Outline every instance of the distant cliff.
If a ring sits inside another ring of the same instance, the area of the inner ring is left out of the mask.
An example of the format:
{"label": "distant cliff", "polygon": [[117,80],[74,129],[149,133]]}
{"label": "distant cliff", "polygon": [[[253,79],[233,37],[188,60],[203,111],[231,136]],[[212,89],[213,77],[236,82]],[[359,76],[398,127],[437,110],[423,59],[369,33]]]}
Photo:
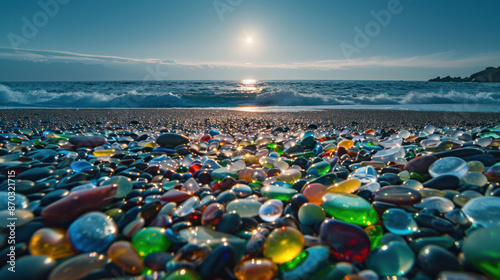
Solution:
{"label": "distant cliff", "polygon": [[500,82],[500,67],[497,68],[493,67],[487,67],[486,69],[479,72],[473,74],[469,77],[464,78],[458,77],[453,77],[447,76],[443,78],[439,77],[432,79],[428,80],[431,82],[479,82],[483,83],[496,82]]}

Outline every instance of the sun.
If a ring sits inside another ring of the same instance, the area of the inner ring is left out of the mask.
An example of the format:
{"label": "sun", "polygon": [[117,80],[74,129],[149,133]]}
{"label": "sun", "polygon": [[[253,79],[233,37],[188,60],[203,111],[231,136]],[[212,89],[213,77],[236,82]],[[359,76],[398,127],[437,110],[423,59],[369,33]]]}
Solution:
{"label": "sun", "polygon": [[251,38],[247,38],[246,41],[249,45],[250,44],[253,42],[253,39]]}

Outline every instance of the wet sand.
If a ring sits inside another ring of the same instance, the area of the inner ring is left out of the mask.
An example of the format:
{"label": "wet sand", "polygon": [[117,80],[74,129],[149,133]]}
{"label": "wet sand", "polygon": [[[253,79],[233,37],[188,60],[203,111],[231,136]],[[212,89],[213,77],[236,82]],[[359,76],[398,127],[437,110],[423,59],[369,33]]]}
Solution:
{"label": "wet sand", "polygon": [[245,130],[249,128],[272,129],[278,126],[293,128],[304,128],[313,122],[320,128],[326,128],[357,127],[358,129],[377,128],[417,129],[429,124],[439,127],[449,126],[456,127],[466,127],[487,126],[500,122],[500,113],[443,112],[370,110],[333,110],[290,112],[251,112],[231,110],[197,109],[1,109],[0,114],[0,120],[12,124],[17,123],[20,127],[43,129],[53,126],[63,129],[71,127],[85,127],[94,128],[112,125],[126,125],[133,121],[137,121],[141,124],[153,128],[198,129],[212,127],[228,131]]}

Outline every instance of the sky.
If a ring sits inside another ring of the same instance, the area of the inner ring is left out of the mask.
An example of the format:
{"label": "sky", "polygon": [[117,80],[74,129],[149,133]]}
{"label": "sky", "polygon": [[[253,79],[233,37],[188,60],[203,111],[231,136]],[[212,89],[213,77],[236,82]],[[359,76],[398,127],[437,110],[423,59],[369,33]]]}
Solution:
{"label": "sky", "polygon": [[329,0],[159,0],[143,1],[121,0],[98,1],[58,0],[23,1],[0,0],[0,81],[119,80],[148,80],[172,79],[177,80],[306,79],[359,80],[425,80],[438,76],[468,76],[489,66],[500,67],[500,16],[500,1],[426,0],[365,0],[351,1]]}

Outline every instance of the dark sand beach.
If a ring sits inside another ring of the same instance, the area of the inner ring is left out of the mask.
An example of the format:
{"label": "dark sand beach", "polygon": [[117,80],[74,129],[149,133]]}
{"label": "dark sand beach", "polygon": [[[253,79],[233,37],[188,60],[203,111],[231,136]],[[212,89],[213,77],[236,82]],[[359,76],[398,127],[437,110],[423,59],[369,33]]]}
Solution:
{"label": "dark sand beach", "polygon": [[465,127],[490,126],[500,121],[500,113],[463,112],[410,111],[368,110],[332,110],[289,112],[249,112],[236,110],[194,109],[2,109],[0,113],[0,120],[11,124],[16,123],[27,128],[46,128],[53,125],[65,128],[74,126],[76,122],[91,128],[96,128],[96,122],[101,126],[107,124],[125,125],[134,120],[154,128],[174,128],[183,130],[198,129],[207,129],[214,127],[234,132],[249,127],[261,129],[272,129],[278,126],[287,126],[295,128],[306,128],[309,124],[314,123],[320,128],[338,128],[348,126],[354,126],[360,129],[378,128],[413,129],[421,128],[429,124],[439,127],[450,126],[454,127],[461,126]]}

